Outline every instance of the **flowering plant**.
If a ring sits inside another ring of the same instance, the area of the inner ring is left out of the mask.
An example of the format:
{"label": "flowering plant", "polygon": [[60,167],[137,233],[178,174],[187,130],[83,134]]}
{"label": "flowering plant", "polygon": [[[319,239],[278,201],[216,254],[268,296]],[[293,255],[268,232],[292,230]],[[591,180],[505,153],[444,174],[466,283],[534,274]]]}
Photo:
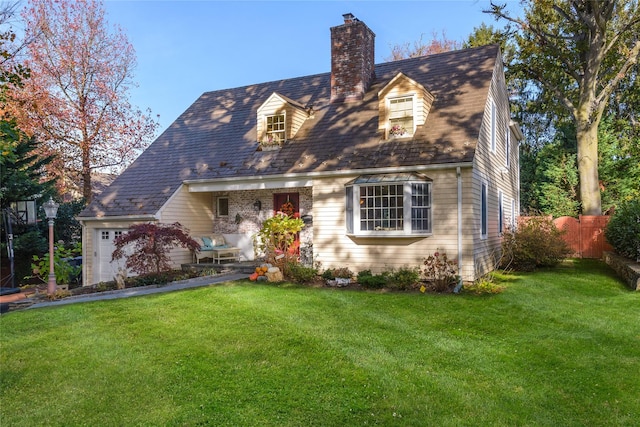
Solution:
{"label": "flowering plant", "polygon": [[457,272],[457,259],[448,259],[446,253],[435,252],[435,253],[425,258],[424,262],[425,268],[424,273],[428,281],[432,281],[435,291],[442,292],[449,290],[451,286],[455,284],[458,278],[456,274]]}
{"label": "flowering plant", "polygon": [[269,134],[264,136],[260,142],[261,146],[279,146],[282,141],[282,139],[277,135],[271,134]]}
{"label": "flowering plant", "polygon": [[406,129],[403,127],[399,125],[395,125],[389,130],[389,134],[393,136],[401,136],[405,134],[406,133]]}

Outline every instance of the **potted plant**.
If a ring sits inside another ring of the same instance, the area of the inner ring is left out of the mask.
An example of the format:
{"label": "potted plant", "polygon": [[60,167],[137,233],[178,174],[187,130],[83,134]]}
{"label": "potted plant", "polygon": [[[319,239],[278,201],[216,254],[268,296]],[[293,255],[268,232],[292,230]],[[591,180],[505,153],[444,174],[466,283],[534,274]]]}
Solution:
{"label": "potted plant", "polygon": [[389,131],[389,135],[395,137],[403,136],[406,132],[406,129],[403,127],[399,125],[393,125]]}
{"label": "potted plant", "polygon": [[260,142],[260,147],[262,151],[269,151],[278,149],[281,145],[282,140],[277,135],[269,134],[264,136]]}

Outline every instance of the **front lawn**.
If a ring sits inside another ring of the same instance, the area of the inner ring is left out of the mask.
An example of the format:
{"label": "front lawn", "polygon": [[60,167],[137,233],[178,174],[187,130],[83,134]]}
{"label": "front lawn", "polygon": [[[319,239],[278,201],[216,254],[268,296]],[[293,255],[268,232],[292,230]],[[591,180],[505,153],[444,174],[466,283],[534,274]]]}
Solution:
{"label": "front lawn", "polygon": [[526,425],[636,425],[640,417],[640,292],[631,292],[598,261],[572,261],[552,271],[503,276],[504,293],[488,296],[360,291],[240,282],[150,296],[13,312],[0,317],[0,426],[146,425],[339,426],[368,424],[415,426],[482,425],[503,426]]}

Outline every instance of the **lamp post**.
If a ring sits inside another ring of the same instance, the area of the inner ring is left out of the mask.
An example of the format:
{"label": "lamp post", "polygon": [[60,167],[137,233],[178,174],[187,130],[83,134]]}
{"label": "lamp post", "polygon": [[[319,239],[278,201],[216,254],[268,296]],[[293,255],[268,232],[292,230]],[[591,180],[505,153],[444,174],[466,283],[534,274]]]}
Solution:
{"label": "lamp post", "polygon": [[53,201],[50,196],[50,200],[43,204],[43,208],[47,219],[48,219],[49,235],[49,261],[50,267],[47,288],[47,293],[52,296],[56,291],[56,279],[54,269],[54,233],[53,229],[54,223],[54,219],[56,218],[59,205]]}

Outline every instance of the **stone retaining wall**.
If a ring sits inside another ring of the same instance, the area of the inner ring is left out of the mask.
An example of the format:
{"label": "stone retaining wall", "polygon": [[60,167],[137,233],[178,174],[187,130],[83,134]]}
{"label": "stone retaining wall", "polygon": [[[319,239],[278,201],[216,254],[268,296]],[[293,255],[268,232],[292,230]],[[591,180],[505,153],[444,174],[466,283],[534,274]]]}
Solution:
{"label": "stone retaining wall", "polygon": [[620,256],[614,253],[605,251],[603,254],[604,261],[612,268],[616,271],[617,275],[633,290],[640,291],[640,263],[634,262],[626,258]]}

